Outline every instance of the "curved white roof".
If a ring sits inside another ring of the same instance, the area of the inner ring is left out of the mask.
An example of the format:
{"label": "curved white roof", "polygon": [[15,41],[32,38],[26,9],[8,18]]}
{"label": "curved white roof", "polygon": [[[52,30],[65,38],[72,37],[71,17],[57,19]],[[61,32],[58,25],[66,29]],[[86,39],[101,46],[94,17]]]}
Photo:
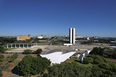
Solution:
{"label": "curved white roof", "polygon": [[56,64],[55,63],[61,64],[59,63],[63,62],[75,53],[76,52],[71,52],[63,54],[61,53],[63,52],[56,52],[52,53],[43,55],[40,56],[45,57],[48,59],[50,59],[52,65],[52,63]]}

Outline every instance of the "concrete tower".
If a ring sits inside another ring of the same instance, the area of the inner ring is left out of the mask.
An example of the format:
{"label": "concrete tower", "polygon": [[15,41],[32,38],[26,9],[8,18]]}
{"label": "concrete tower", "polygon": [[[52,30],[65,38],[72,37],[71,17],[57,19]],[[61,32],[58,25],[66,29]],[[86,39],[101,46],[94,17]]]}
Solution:
{"label": "concrete tower", "polygon": [[72,28],[70,28],[69,31],[69,39],[71,45],[72,43]]}
{"label": "concrete tower", "polygon": [[73,32],[72,33],[73,37],[72,38],[73,40],[72,41],[75,46],[75,28],[73,28]]}
{"label": "concrete tower", "polygon": [[69,38],[70,44],[76,45],[75,44],[75,28],[70,28],[69,31]]}

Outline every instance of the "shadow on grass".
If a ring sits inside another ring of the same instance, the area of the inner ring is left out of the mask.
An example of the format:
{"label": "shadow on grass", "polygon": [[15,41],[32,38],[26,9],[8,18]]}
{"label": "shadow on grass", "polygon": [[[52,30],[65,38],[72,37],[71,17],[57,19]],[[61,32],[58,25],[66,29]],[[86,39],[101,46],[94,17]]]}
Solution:
{"label": "shadow on grass", "polygon": [[76,62],[83,63],[81,61],[76,59],[77,60],[73,60]]}
{"label": "shadow on grass", "polygon": [[11,72],[14,74],[21,76],[23,76],[23,73],[19,70],[18,69],[16,65],[12,70]]}

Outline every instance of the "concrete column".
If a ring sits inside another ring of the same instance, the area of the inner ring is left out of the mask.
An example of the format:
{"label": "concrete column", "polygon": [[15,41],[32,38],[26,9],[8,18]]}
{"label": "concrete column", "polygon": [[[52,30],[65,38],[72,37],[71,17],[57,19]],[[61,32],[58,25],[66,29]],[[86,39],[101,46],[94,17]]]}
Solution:
{"label": "concrete column", "polygon": [[19,43],[19,47],[20,49],[20,45]]}
{"label": "concrete column", "polygon": [[11,43],[11,47],[12,49],[12,45]]}
{"label": "concrete column", "polygon": [[16,49],[16,45],[15,43],[15,47]]}
{"label": "concrete column", "polygon": [[28,45],[27,43],[27,47],[28,49]]}
{"label": "concrete column", "polygon": [[7,47],[8,49],[8,45],[7,43]]}
{"label": "concrete column", "polygon": [[23,43],[23,47],[24,49],[24,45]]}

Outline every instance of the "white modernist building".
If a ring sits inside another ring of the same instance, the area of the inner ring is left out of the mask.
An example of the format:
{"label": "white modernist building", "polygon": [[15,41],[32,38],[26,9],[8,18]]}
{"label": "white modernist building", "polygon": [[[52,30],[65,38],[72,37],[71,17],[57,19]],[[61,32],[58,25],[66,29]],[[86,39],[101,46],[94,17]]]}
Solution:
{"label": "white modernist building", "polygon": [[75,28],[70,28],[69,31],[69,43],[68,43],[63,44],[67,46],[71,45],[75,45]]}
{"label": "white modernist building", "polygon": [[75,44],[75,28],[70,28],[69,31],[69,36],[70,44],[76,45]]}
{"label": "white modernist building", "polygon": [[83,54],[79,54],[77,55],[81,62],[83,62],[83,58],[87,56],[91,51],[92,50],[86,50]]}
{"label": "white modernist building", "polygon": [[69,31],[69,39],[71,45],[72,43],[72,39],[73,41],[72,36],[73,38],[72,32],[72,28],[70,28]]}
{"label": "white modernist building", "polygon": [[62,62],[63,62],[74,54],[76,52],[70,52],[63,54],[61,53],[63,52],[53,52],[55,53],[46,54],[44,55],[40,55],[43,57],[47,57],[45,58],[50,59],[52,65],[53,64],[57,64],[55,63],[60,64]]}

